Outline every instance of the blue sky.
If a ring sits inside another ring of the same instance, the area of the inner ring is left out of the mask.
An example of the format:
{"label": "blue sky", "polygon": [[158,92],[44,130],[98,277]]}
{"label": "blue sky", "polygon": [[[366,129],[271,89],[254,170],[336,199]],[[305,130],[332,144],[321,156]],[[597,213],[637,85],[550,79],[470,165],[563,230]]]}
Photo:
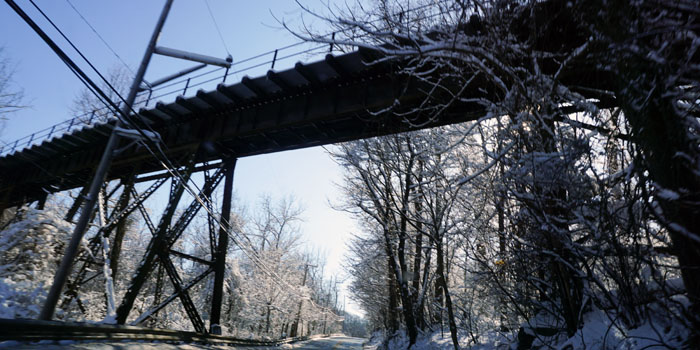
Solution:
{"label": "blue sky", "polygon": [[[334,184],[341,181],[341,170],[328,156],[321,147],[239,159],[233,184],[238,198],[251,208],[263,192],[276,197],[293,195],[305,206],[303,230],[307,241],[327,253],[328,271],[339,274],[344,243],[355,228],[352,218],[330,208],[327,201],[338,202],[339,192]],[[292,0],[257,0],[253,1],[207,0],[225,41],[220,39],[204,0],[175,0],[158,44],[164,46],[222,58],[230,52],[235,62],[300,41],[281,26],[277,19],[286,21],[294,28],[299,28],[303,20],[321,32],[325,25],[305,14]],[[24,90],[26,108],[10,115],[0,130],[0,140],[7,143],[70,118],[70,107],[83,86],[49,48],[4,2],[0,7],[0,46],[15,68],[13,81]],[[124,64],[119,60],[70,6],[74,6],[134,72],[137,68],[164,1],[36,0],[38,5],[91,61],[104,74]],[[193,65],[193,63],[155,55],[146,73],[146,81],[152,81]],[[15,0],[77,63],[78,57],[39,14],[27,0]],[[302,55],[276,63],[275,69],[291,68],[295,62],[313,60],[314,56]],[[227,83],[234,82],[246,74],[252,76],[263,75],[270,66],[264,66],[229,77]],[[325,4],[320,1],[303,1],[305,5],[323,11]],[[273,58],[268,54],[259,60],[235,67],[249,66]],[[288,54],[309,47],[299,46],[284,52]],[[175,94],[160,99],[165,102],[174,101]],[[208,89],[216,85],[216,81],[200,87]],[[80,61],[80,66],[87,71],[87,66]],[[188,95],[195,93],[196,89],[189,89]],[[348,305],[348,310],[355,309],[353,305]]]}

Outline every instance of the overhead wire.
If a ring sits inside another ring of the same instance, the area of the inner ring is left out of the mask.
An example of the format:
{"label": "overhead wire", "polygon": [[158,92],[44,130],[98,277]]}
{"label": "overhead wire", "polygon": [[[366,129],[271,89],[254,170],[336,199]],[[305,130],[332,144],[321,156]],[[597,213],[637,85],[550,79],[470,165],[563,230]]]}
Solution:
{"label": "overhead wire", "polygon": [[[109,98],[53,41],[30,18],[11,0],[7,0],[10,4],[37,32],[40,36],[71,69],[86,86],[92,92],[99,98],[101,97],[106,100],[106,104],[110,106],[119,114],[126,119],[125,122],[133,127],[144,136],[144,140],[151,140],[143,132],[138,124],[133,123],[133,122],[126,113],[122,113],[118,107]],[[178,171],[172,162],[162,150],[159,144],[155,143],[156,147],[165,159],[160,159],[147,143],[142,143],[146,148],[161,164],[172,176],[180,180],[187,191],[191,195],[202,205],[209,214],[213,216],[214,214],[210,212],[198,194],[192,190],[187,181]],[[91,67],[94,70],[106,81],[106,80],[80,51],[62,32],[34,2],[29,0],[35,7],[70,44]],[[107,82],[109,87],[118,94],[112,85]],[[201,191],[195,184],[196,188]],[[230,237],[235,240],[231,235]]]}
{"label": "overhead wire", "polygon": [[[285,50],[308,42],[300,39],[300,41],[281,47],[275,50],[270,50],[235,62],[231,65],[234,66],[268,55],[272,54],[276,51],[280,51]],[[150,92],[159,91],[185,82],[189,79],[197,79],[217,72],[223,70],[223,68],[216,68],[209,71],[197,74],[188,78],[184,78],[158,87],[150,90]],[[133,104],[136,105],[147,102],[150,100],[159,98],[179,92],[182,89],[177,89],[155,96],[151,96],[139,99]],[[230,72],[227,76],[244,72],[244,71],[260,67],[271,63],[272,59],[261,63],[257,64],[238,70]],[[303,54],[313,50],[313,49],[301,51],[278,58],[277,60],[283,60]],[[200,86],[221,78],[218,77],[190,85],[190,87]],[[408,13],[428,7],[428,5],[425,5],[407,10],[404,13]],[[93,112],[101,112],[111,107],[105,105],[104,107],[96,109]],[[92,113],[86,112],[71,119],[76,119]],[[327,33],[318,37],[322,38],[329,37],[333,33]],[[440,15],[442,12],[427,16],[430,18]],[[374,19],[368,23],[373,23],[384,19]],[[412,21],[420,20],[424,18],[415,18]],[[142,96],[146,93],[144,91],[137,96]],[[17,140],[29,138],[29,135]],[[70,121],[67,121],[56,124],[54,126]],[[51,130],[50,126],[44,130]],[[337,32],[343,32],[343,30]]]}
{"label": "overhead wire", "polygon": [[112,107],[117,107],[106,95],[66,54],[60,48],[19,6],[12,0],[5,0],[20,16],[40,36],[68,67],[78,78],[82,83],[86,85],[91,92],[96,93],[96,96],[108,105],[109,105],[111,101]]}
{"label": "overhead wire", "polygon": [[[122,102],[126,104],[126,100],[121,95],[119,91],[113,86],[109,80],[104,77],[101,73],[92,63],[63,32],[33,0],[28,0],[34,7],[51,25],[78,54],[103,81],[119,98]],[[78,78],[82,80],[85,79],[89,80],[88,88],[99,89],[105,99],[114,104],[114,102],[95,84],[89,78],[86,74],[82,73]],[[71,60],[72,64],[78,69],[76,64]],[[113,106],[118,110],[119,110],[118,106]]]}
{"label": "overhead wire", "polygon": [[74,5],[70,0],[65,0],[74,11],[102,42],[133,76],[135,76],[135,72],[131,68],[122,58],[111,46],[99,33]]}
{"label": "overhead wire", "polygon": [[[136,130],[142,137],[140,141],[147,151],[165,168],[175,175],[182,181],[186,183],[187,181],[177,170],[177,168],[162,149],[159,144],[154,142],[131,117],[129,112],[124,113],[75,63],[34,23],[35,28],[42,37],[54,50],[60,56],[65,57],[64,62],[69,65],[74,72],[78,72],[77,76],[88,88],[92,92],[97,96],[105,99],[107,105],[111,105],[116,115],[119,115],[124,122]],[[30,2],[54,28],[88,64],[108,86],[123,102],[136,117],[138,115],[131,106],[127,104],[123,97],[87,58],[43,11],[32,0]],[[157,154],[149,147],[148,142],[153,142],[156,148],[165,160],[159,158]],[[158,135],[148,124],[143,123],[153,134]],[[33,22],[25,13],[26,19]],[[171,170],[168,166],[176,168]]]}
{"label": "overhead wire", "polygon": [[[188,182],[192,179],[184,179],[172,162],[162,150],[159,144],[155,143],[156,147],[164,158],[166,160],[164,161],[157,156],[151,149],[148,145],[144,143],[145,148],[149,151],[174,178],[178,178],[181,182],[189,194],[194,197],[197,201],[211,217],[215,219],[215,221],[222,230],[224,232],[230,237],[235,244],[242,248],[243,251],[246,256],[257,265],[260,267],[263,272],[267,272],[273,279],[275,281],[279,284],[279,281],[284,281],[277,273],[268,267],[266,265],[262,260],[255,250],[250,248],[248,240],[248,245],[239,240],[231,234],[231,226],[224,227],[222,221],[224,219],[228,226],[228,220],[224,218],[216,218],[215,214],[210,210],[204,202],[205,201],[209,202],[210,205],[214,205],[209,198],[205,197],[204,200],[194,191],[193,191]],[[79,54],[83,57],[98,74],[102,79],[106,81],[104,78],[97,70],[77,48],[73,45],[67,37],[61,33],[64,37]],[[133,126],[143,135],[142,131],[138,125],[134,124]],[[47,18],[52,25],[60,32],[60,31],[51,20]],[[117,91],[107,82],[110,87],[121,98]],[[294,287],[285,282],[286,286],[279,285],[285,287]],[[311,48],[313,49],[302,51],[304,53],[312,50],[316,48]],[[194,186],[201,192],[197,185],[193,182]],[[30,0],[34,6],[38,8],[34,2]],[[288,46],[292,47],[297,45],[293,44]],[[247,68],[249,69],[258,66],[258,65],[251,67]],[[128,121],[128,116],[124,115],[124,116]],[[38,10],[46,17],[40,9]],[[79,76],[84,83],[83,78]],[[249,249],[244,249],[245,246]],[[118,111],[120,109],[114,108]],[[145,140],[149,140],[147,137]],[[233,231],[237,234],[239,233]]]}
{"label": "overhead wire", "polygon": [[[122,117],[125,123],[136,129],[144,138],[139,142],[146,148],[171,176],[179,180],[186,191],[203,207],[207,214],[214,218],[219,227],[231,238],[233,242],[243,249],[244,254],[263,270],[269,274],[278,283],[283,280],[279,275],[265,264],[255,250],[250,245],[251,243],[247,237],[242,241],[232,235],[233,231],[238,237],[239,233],[233,230],[227,218],[217,218],[204,202],[206,201],[213,206],[210,198],[206,197],[202,198],[191,188],[189,182],[194,180],[184,178],[178,171],[179,166],[175,166],[173,162],[161,148],[159,143],[155,142],[148,137],[137,123],[132,120],[128,113],[124,113],[49,37],[11,0],[6,0],[40,36],[54,51],[88,89],[109,108],[113,109],[116,114]],[[90,66],[119,97],[122,101],[126,102],[120,94],[82,53],[34,2],[30,0],[33,5]],[[148,143],[153,143],[158,150],[162,159],[153,151]],[[300,45],[304,41],[289,45],[285,48]],[[297,54],[301,54],[317,49],[313,48]],[[138,115],[130,105],[128,109]],[[201,192],[198,186],[193,182],[194,187]],[[294,287],[285,282],[286,287]],[[250,69],[260,65],[253,65]],[[149,130],[151,128],[144,123]],[[255,58],[263,56],[259,55]]]}
{"label": "overhead wire", "polygon": [[[165,160],[159,158],[157,154],[151,149],[147,142],[140,141],[146,148],[173,177],[179,179],[189,194],[193,196],[196,200],[215,221],[225,234],[230,237],[234,244],[239,246],[247,257],[264,272],[272,277],[274,282],[282,287],[294,289],[291,285],[282,279],[277,272],[269,268],[255,250],[251,248],[251,243],[245,235],[242,241],[233,235],[242,236],[234,230],[226,218],[218,218],[207,206],[204,201],[214,206],[209,197],[201,198],[190,186],[187,180],[183,178],[173,163],[162,150],[159,144],[155,143],[156,147]],[[121,111],[118,107],[61,49],[35,24],[28,18],[23,17],[39,34],[87,88],[108,108],[112,109],[117,115],[121,115],[125,122],[135,128],[146,140],[150,140],[144,134],[139,125],[133,122],[128,114]],[[91,67],[123,101],[123,99],[114,88],[94,66],[38,7],[30,0],[33,4],[61,34]],[[308,297],[294,292],[294,294],[304,298]],[[310,298],[310,303],[315,304]],[[225,222],[227,227],[222,226]],[[199,187],[193,182],[194,186]]]}
{"label": "overhead wire", "polygon": [[[249,249],[243,249],[244,254],[263,270],[269,274],[274,280],[278,282],[283,280],[279,275],[265,264],[255,250],[232,235],[231,232],[238,233],[232,230],[227,218],[216,218],[216,216],[207,206],[204,202],[205,201],[212,205],[211,200],[205,196],[203,200],[190,186],[187,179],[183,178],[173,163],[162,150],[159,144],[155,143],[156,147],[165,160],[159,158],[146,142],[141,141],[144,146],[161,164],[173,177],[179,179],[186,190],[204,209],[210,216],[214,218],[218,225],[232,240],[236,244],[242,248],[246,247]],[[78,67],[66,56],[64,60],[79,78],[93,93],[101,95],[116,112],[121,114],[128,124],[133,124],[132,127],[136,128],[138,132],[144,136],[144,140],[151,140],[145,136],[138,124],[134,123],[126,113],[122,113],[119,109]],[[47,16],[38,7],[32,0],[30,1],[54,27],[71,45],[80,55],[97,73],[119,97],[123,99],[114,88],[99,72],[92,64]],[[65,54],[54,50],[62,59]],[[229,226],[224,228],[222,220]],[[192,184],[201,192],[196,183]],[[292,287],[287,282],[285,287]],[[315,48],[303,51],[302,53],[315,49]],[[293,44],[288,46],[297,46]],[[132,111],[131,106],[128,106]]]}
{"label": "overhead wire", "polygon": [[[88,89],[92,92],[104,103],[112,108],[114,113],[120,116],[124,122],[134,128],[143,138],[143,146],[167,169],[166,161],[171,167],[173,164],[157,143],[155,145],[165,159],[165,162],[156,155],[147,143],[153,142],[149,136],[145,133],[137,123],[135,123],[128,113],[122,112],[114,102],[96,85],[54,41],[12,0],[5,0],[37,33],[52,49],[62,60]],[[107,84],[121,99],[121,96],[96,68],[65,35],[32,0],[29,0],[34,6],[71,45],[90,66]],[[176,169],[171,171],[175,175],[182,180],[183,178]],[[131,111],[135,112],[131,106],[127,106]],[[151,128],[150,132],[156,133]],[[146,125],[150,130],[150,127]]]}
{"label": "overhead wire", "polygon": [[[36,4],[33,0],[28,0],[52,26],[69,44],[103,81],[119,98],[129,110],[129,111],[135,115],[137,120],[140,120],[137,113],[133,108],[133,106],[127,104],[127,102],[120,93],[101,73],[92,63],[61,30]],[[126,113],[122,112],[106,94],[83,73],[80,77],[81,81],[87,80],[91,83],[89,88],[97,90],[114,108],[117,114],[121,116],[125,123],[135,129],[142,136],[144,140],[152,140],[131,117],[128,111]],[[172,166],[172,162],[162,150],[158,144],[156,143],[157,148],[168,163]],[[152,133],[157,135],[159,134],[146,123],[142,122],[143,125]],[[72,60],[71,61],[78,71],[79,70]],[[167,148],[167,144],[163,146]],[[156,155],[152,153],[156,159]]]}
{"label": "overhead wire", "polygon": [[[179,179],[185,184],[193,180],[184,178],[177,170],[180,166],[174,164],[178,163],[170,159],[158,143],[154,143],[156,147],[163,159],[160,159],[150,147],[146,143],[152,141],[143,131],[139,125],[132,120],[128,113],[122,113],[120,109],[116,106],[103,91],[83,73],[79,77],[84,84],[86,80],[92,84],[85,84],[90,89],[97,90],[114,108],[126,123],[136,130],[143,138],[142,142],[145,147],[161,164],[164,168]],[[36,4],[33,0],[29,0],[30,2],[54,28],[69,44],[88,64],[118,97],[126,104],[125,100],[121,95],[114,87],[99,71],[90,61],[72,42],[58,27]],[[188,192],[200,202],[204,207],[204,204],[196,193],[189,188],[189,185],[187,185]],[[157,134],[148,124],[143,123],[152,133]],[[137,117],[139,115],[131,106],[127,106]],[[194,187],[199,191],[202,190],[193,182]],[[72,65],[79,70],[75,64]],[[167,148],[167,145],[162,145]]]}
{"label": "overhead wire", "polygon": [[231,54],[227,46],[221,31],[209,4],[208,0],[204,0],[206,7],[220,39],[226,51],[229,56]]}
{"label": "overhead wire", "polygon": [[[52,49],[80,80],[84,84],[99,98],[104,98],[107,104],[111,106],[117,114],[122,112],[119,109],[104,93],[60,48],[16,3],[12,0],[5,0],[37,33]],[[167,164],[152,151],[147,143],[143,144],[148,150],[172,176],[179,179],[187,191],[208,211],[202,200],[190,187],[187,182],[177,170],[171,168],[172,164],[170,160],[165,156],[166,160],[170,165]],[[141,134],[143,134],[138,125],[134,125]],[[158,144],[155,146],[163,153]],[[127,117],[127,123],[131,125],[129,118]],[[238,240],[232,237],[235,243]],[[127,113],[122,113],[123,117]],[[149,138],[145,137],[146,141]]]}

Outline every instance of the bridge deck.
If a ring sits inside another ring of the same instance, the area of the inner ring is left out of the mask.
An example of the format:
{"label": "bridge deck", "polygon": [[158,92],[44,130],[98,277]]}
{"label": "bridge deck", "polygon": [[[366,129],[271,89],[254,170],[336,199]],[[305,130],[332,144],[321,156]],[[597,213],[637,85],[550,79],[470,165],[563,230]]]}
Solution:
{"label": "bridge deck", "polygon": [[[367,64],[374,52],[362,50],[338,56],[329,55],[323,60],[305,65],[298,62],[293,69],[277,72],[269,71],[267,75],[255,78],[243,78],[240,82],[229,85],[220,84],[216,90],[206,92],[199,90],[195,96],[187,98],[178,97],[175,102],[167,104],[157,103],[155,108],[139,111],[140,117],[154,130],[160,134],[164,144],[163,152],[180,165],[194,153],[198,163],[229,157],[241,157],[328,144],[408,130],[412,127],[398,118],[389,115],[377,116],[370,113],[400,101],[402,107],[408,108],[425,98],[416,83],[408,83],[406,76],[396,74],[394,63]],[[43,195],[86,185],[103,151],[107,138],[116,123],[112,122],[86,126],[0,158],[0,209],[39,199]],[[142,174],[163,170],[162,164],[142,147],[133,145],[119,153],[113,161],[108,178],[116,179],[128,176],[133,173]],[[470,120],[482,108],[475,106],[460,106],[459,112],[428,123],[424,127]],[[130,140],[122,139],[121,148],[129,144]]]}

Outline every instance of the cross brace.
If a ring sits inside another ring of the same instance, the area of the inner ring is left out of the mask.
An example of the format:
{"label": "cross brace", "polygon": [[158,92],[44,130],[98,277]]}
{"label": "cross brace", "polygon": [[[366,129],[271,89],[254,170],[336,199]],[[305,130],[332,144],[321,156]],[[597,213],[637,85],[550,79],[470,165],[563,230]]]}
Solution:
{"label": "cross brace", "polygon": [[[206,332],[204,323],[188,291],[190,287],[204,279],[210,272],[215,272],[215,284],[212,308],[212,316],[220,314],[221,306],[221,297],[223,286],[223,281],[225,265],[225,255],[228,243],[228,234],[225,230],[219,232],[218,243],[212,243],[213,261],[211,261],[175,251],[172,248],[203,205],[211,212],[212,208],[209,198],[226,174],[226,183],[221,218],[228,218],[230,214],[230,207],[232,187],[232,178],[235,160],[226,161],[212,174],[205,174],[205,182],[201,190],[172,225],[171,224],[177,205],[184,192],[184,182],[174,178],[171,188],[169,203],[164,212],[158,225],[153,224],[141,203],[135,205],[144,217],[152,236],[145,254],[117,311],[117,321],[120,325],[125,323],[136,299],[150,273],[157,264],[167,273],[174,290],[173,294],[160,303],[137,318],[136,323],[140,323],[150,318],[174,299],[179,298],[195,330],[202,333]],[[206,272],[188,283],[184,284],[171,259],[171,255],[192,260],[209,266]],[[194,167],[192,165],[186,169],[188,179]],[[210,232],[216,219],[209,218]],[[228,227],[228,220],[223,220],[222,227]],[[218,327],[218,315],[215,323]],[[214,238],[210,233],[210,239]],[[218,328],[214,327],[216,333]]]}

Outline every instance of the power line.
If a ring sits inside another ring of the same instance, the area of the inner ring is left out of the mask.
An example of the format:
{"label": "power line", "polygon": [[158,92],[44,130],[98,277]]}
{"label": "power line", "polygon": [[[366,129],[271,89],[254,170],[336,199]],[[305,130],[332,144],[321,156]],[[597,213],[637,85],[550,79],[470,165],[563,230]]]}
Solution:
{"label": "power line", "polygon": [[[280,51],[292,48],[298,46],[307,42],[303,40],[281,47],[275,50],[270,50],[233,63],[232,66],[234,66],[272,54],[276,51]],[[247,70],[270,64],[273,60],[269,60],[235,71],[229,72],[228,76],[246,71]],[[146,102],[152,99],[160,98],[181,91],[177,89],[159,95],[140,99],[135,104]],[[188,79],[180,79],[151,90],[153,92],[157,91],[180,84],[188,80]],[[212,70],[192,76],[189,79],[195,79],[215,73],[222,70],[222,68],[217,68]],[[278,61],[300,55],[312,50],[305,50],[277,58]],[[434,17],[448,12],[440,12],[421,18],[415,18],[408,22],[417,21]],[[195,87],[217,80],[219,77],[199,82],[189,87]],[[429,7],[429,5],[424,5],[419,7],[407,10],[403,13],[408,13]],[[99,112],[111,108],[105,104],[105,107],[95,110],[95,112]],[[319,38],[325,38],[331,36],[332,32],[319,36]],[[374,23],[382,19],[373,19],[367,23]],[[73,119],[89,114],[89,112],[77,116]],[[28,135],[17,140],[27,139],[31,135]],[[337,32],[341,33],[350,29],[344,29]],[[358,36],[364,38],[367,34]],[[64,123],[64,122],[54,125],[55,126]],[[51,129],[51,127],[44,129],[47,130]]]}
{"label": "power line", "polygon": [[209,14],[216,29],[220,39],[225,49],[229,55],[231,54],[227,46],[221,31],[217,22],[210,7],[208,0],[204,0],[206,6]]}
{"label": "power line", "polygon": [[[35,8],[69,44],[80,56],[98,75],[103,81],[119,98],[124,104],[126,101],[121,95],[103,75],[99,71],[92,63],[73,43],[58,27],[38,6],[33,0],[29,0],[30,2]],[[81,79],[88,79],[91,84],[94,88],[99,90],[103,94],[105,99],[114,104],[98,86],[88,78],[86,74],[82,73],[79,77]],[[71,60],[70,60],[66,54],[66,58],[78,69],[79,69],[77,65]],[[119,110],[118,106],[115,105],[116,110]],[[54,42],[54,46],[55,44],[58,49],[58,47]]]}
{"label": "power line", "polygon": [[[188,182],[192,181],[193,185],[200,193],[201,191],[192,179],[185,179],[179,172],[172,162],[163,151],[158,143],[153,142],[136,123],[135,124],[128,114],[121,111],[115,104],[65,53],[13,0],[6,0],[6,1],[35,32],[39,35],[90,91],[94,93],[98,98],[105,99],[102,102],[111,107],[131,126],[137,130],[144,138],[140,141],[156,160],[175,178],[179,179],[186,191],[195,198],[195,199],[211,217],[215,218],[218,225],[232,240],[236,244],[241,248],[250,248],[231,234],[232,228],[227,218],[216,218],[215,214],[205,205],[204,200],[213,205],[209,197],[203,199],[192,189]],[[262,260],[253,248],[251,253],[244,249],[244,253],[264,271],[266,272],[281,286],[280,280],[289,287],[292,287],[275,272],[270,269]],[[104,78],[82,53],[80,52],[60,30],[38,7],[32,0],[29,0],[37,9],[71,45],[91,67],[104,81]],[[159,159],[158,155],[154,152],[148,144],[149,142],[153,143],[161,155],[165,160]],[[228,228],[223,226],[224,222],[228,224]],[[110,88],[115,89],[107,82]],[[128,106],[132,111],[131,106]]]}
{"label": "power line", "polygon": [[[32,4],[42,15],[59,33],[71,46],[80,56],[98,75],[104,82],[119,98],[123,103],[127,103],[116,88],[110,83],[90,61],[72,42],[44,12],[35,4],[33,0],[29,0]],[[80,71],[83,76],[79,76],[82,82],[83,78],[88,81],[93,89],[97,90],[112,106],[125,122],[133,128],[146,140],[150,140],[150,138],[131,117],[128,111],[123,113],[113,101],[98,87],[92,81],[89,77]],[[160,147],[156,144],[159,151],[172,167],[172,161],[167,158],[167,157]],[[65,55],[56,44],[52,42],[58,50],[62,52],[75,68],[79,70],[79,69],[72,60]],[[157,134],[150,126],[145,123],[143,123],[150,132],[157,135]],[[131,112],[136,116],[139,114],[133,109],[133,106],[127,106]],[[156,159],[158,157],[149,149]],[[49,40],[52,40],[47,36],[45,37]],[[136,120],[141,120],[137,116]],[[163,146],[167,148],[167,144]]]}
{"label": "power line", "polygon": [[87,24],[94,33],[102,42],[126,68],[132,75],[136,75],[135,74],[128,64],[124,61],[121,57],[107,42],[97,31],[89,22],[78,10],[71,2],[70,0],[65,0],[69,5],[84,22],[86,24]]}
{"label": "power line", "polygon": [[82,82],[86,85],[91,92],[95,93],[98,99],[102,98],[107,106],[111,104],[113,108],[118,109],[117,107],[87,75],[74,63],[42,29],[12,0],[5,0],[20,16],[40,37],[57,55],[78,78]]}
{"label": "power line", "polygon": [[[68,66],[80,80],[92,92],[99,98],[104,99],[103,103],[112,107],[116,114],[121,116],[125,123],[134,128],[143,138],[142,142],[146,149],[168,170],[172,172],[168,167],[153,151],[146,142],[152,142],[171,166],[173,166],[172,162],[162,150],[159,145],[152,141],[138,125],[133,120],[128,113],[123,113],[118,107],[63,51],[22,9],[11,0],[5,0],[37,33]],[[33,1],[29,0],[37,9],[71,45],[81,56],[97,73],[120,98],[122,98],[114,88],[73,44]],[[183,178],[175,169],[173,174],[182,180]],[[134,109],[129,106],[132,112]],[[156,131],[149,130],[154,133]]]}

